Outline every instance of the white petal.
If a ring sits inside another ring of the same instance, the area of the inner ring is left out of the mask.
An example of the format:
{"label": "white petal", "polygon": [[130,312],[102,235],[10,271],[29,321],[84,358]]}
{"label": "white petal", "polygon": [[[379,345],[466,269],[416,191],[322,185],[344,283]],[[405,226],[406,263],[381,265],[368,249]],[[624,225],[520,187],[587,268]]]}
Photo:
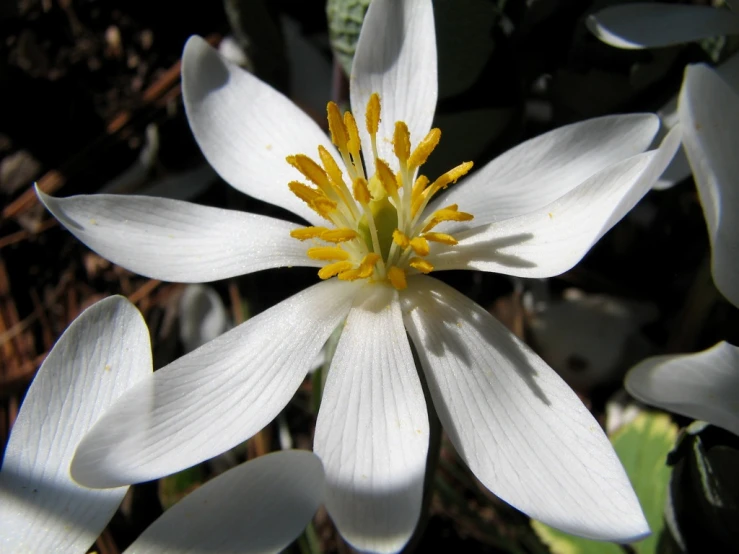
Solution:
{"label": "white petal", "polygon": [[602,236],[630,210],[649,190],[668,164],[680,144],[680,125],[668,134],[659,149],[634,156],[601,171],[553,203],[533,213],[474,228],[455,235],[460,243],[452,248],[434,248],[428,259],[436,269],[475,269],[525,277],[548,277],[560,274],[574,266]]}
{"label": "white petal", "polygon": [[739,405],[736,400],[739,395],[739,349],[725,342],[721,342],[707,350],[694,354],[652,357],[641,362],[628,373],[625,383],[627,390],[636,398],[644,402],[684,416],[706,421],[739,435]]}
{"label": "white petal", "polygon": [[197,554],[207,552],[222,554],[278,553],[299,536],[319,506],[323,497],[325,477],[320,460],[310,452],[294,450],[269,454],[240,465],[215,478],[187,496],[158,519],[126,550],[126,554]]}
{"label": "white petal", "polygon": [[326,506],[342,536],[358,550],[377,552],[398,552],[406,544],[415,529],[420,513],[429,436],[428,418],[423,393],[403,324],[397,292],[381,285],[369,285],[358,296],[349,314],[330,368],[316,426],[314,449],[323,461],[327,478]]}
{"label": "white petal", "polygon": [[456,449],[482,483],[502,499],[534,518],[570,533],[594,539],[629,542],[645,535],[649,530],[629,481],[607,438],[596,421],[573,392],[552,369],[481,307],[446,285],[427,276],[412,278],[404,295],[403,309],[407,329],[416,347],[439,418]]}
{"label": "white petal", "polygon": [[[683,148],[679,148],[675,156],[658,180],[652,187],[656,190],[665,190],[686,179],[692,174],[690,166]],[[669,100],[657,113],[662,123],[659,132],[655,138],[654,142],[655,146],[662,142],[667,133],[679,122],[679,116],[677,110],[677,103],[678,97],[677,94]]]}
{"label": "white petal", "polygon": [[630,49],[662,47],[723,35],[739,33],[739,16],[729,11],[706,6],[672,5],[652,3],[634,4],[608,7],[589,17],[586,23],[590,31],[601,40],[616,47]]}
{"label": "white petal", "polygon": [[683,142],[692,168],[708,227],[712,250],[712,274],[717,287],[727,299],[739,307],[739,207],[739,158],[735,149],[739,142],[739,96],[711,69],[702,65],[688,66],[679,101],[679,113],[683,128]]}
{"label": "white petal", "polygon": [[379,156],[389,163],[396,159],[392,152],[392,140],[395,122],[401,120],[407,124],[413,145],[422,139],[430,130],[435,111],[438,91],[436,38],[432,2],[428,0],[372,0],[363,21],[352,68],[350,84],[351,108],[356,118],[365,152],[371,152],[369,139],[364,122],[367,103],[372,93],[378,93],[381,101],[381,116],[377,144]]}
{"label": "white petal", "polygon": [[349,310],[358,285],[334,280],[318,284],[288,299],[154,373],[152,377],[131,390],[112,407],[81,443],[70,470],[77,481],[91,487],[108,487],[151,480],[180,470],[222,453],[252,436],[270,422],[290,400],[305,376],[313,359],[331,333]]}
{"label": "white petal", "polygon": [[453,232],[529,213],[548,205],[608,166],[648,149],[659,127],[659,120],[654,114],[631,114],[596,118],[562,127],[527,141],[508,151],[461,181],[433,203],[428,212],[452,204],[458,204],[460,210],[471,212],[476,217],[472,222],[450,225],[448,231]]}
{"label": "white petal", "polygon": [[276,267],[321,265],[305,256],[306,246],[290,236],[290,231],[301,226],[281,220],[258,215],[203,206],[182,201],[141,196],[99,195],[84,195],[62,198],[49,197],[37,188],[37,194],[44,205],[73,235],[103,257],[129,270],[151,278],[177,282],[203,282],[216,280]]}
{"label": "white petal", "polygon": [[192,36],[185,45],[182,64],[183,98],[189,123],[196,139],[207,160],[226,182],[239,190],[253,197],[285,208],[318,225],[322,219],[288,189],[289,181],[304,179],[302,175],[286,162],[286,156],[300,153],[316,157],[319,143],[333,153],[331,142],[315,123],[286,97],[233,63],[225,60],[200,37]]}
{"label": "white petal", "polygon": [[77,485],[70,476],[69,467],[75,449],[85,434],[113,402],[135,383],[142,380],[152,369],[148,329],[140,313],[123,297],[113,297],[101,301],[84,311],[67,329],[46,358],[27,393],[9,439],[0,476],[0,519],[3,531],[0,535],[0,550],[5,553],[50,552],[56,553],[83,552],[90,547],[115,512],[127,489],[91,490]]}

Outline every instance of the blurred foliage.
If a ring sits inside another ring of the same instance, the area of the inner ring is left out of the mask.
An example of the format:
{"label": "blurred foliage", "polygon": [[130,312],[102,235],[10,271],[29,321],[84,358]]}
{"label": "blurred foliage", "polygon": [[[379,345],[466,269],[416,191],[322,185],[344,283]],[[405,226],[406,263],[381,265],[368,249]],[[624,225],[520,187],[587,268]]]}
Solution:
{"label": "blurred foliage", "polygon": [[[657,552],[661,533],[664,526],[663,515],[671,469],[665,462],[677,436],[678,428],[665,413],[644,412],[620,429],[611,437],[611,441],[632,483],[652,532],[650,536],[630,546],[637,554],[653,554]],[[557,530],[536,521],[532,521],[532,526],[541,539],[549,546],[553,554],[618,554],[623,552],[620,546],[613,544],[579,538]]]}
{"label": "blurred foliage", "polygon": [[328,21],[330,41],[334,54],[348,76],[351,72],[351,66],[362,23],[369,4],[371,0],[327,0],[326,11]]}

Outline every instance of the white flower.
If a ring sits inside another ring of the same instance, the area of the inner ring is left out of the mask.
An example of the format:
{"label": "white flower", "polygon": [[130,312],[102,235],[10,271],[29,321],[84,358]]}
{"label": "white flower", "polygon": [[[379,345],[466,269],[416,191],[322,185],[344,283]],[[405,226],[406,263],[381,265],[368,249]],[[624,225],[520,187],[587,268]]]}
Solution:
{"label": "white flower", "polygon": [[[658,149],[644,153],[659,126],[654,115],[611,116],[567,126],[517,146],[436,199],[430,197],[470,169],[464,163],[430,184],[415,171],[439,139],[431,127],[437,96],[436,47],[431,1],[372,1],[358,43],[351,80],[351,103],[359,122],[329,105],[329,119],[338,151],[311,120],[282,95],[221,57],[200,38],[189,39],[183,58],[183,89],[189,122],[208,161],[234,188],[297,213],[311,224],[306,227],[271,218],[162,199],[96,195],[57,199],[38,193],[47,207],[74,235],[105,257],[143,275],[174,281],[209,281],[269,268],[299,265],[318,267],[323,280],[158,371],[114,406],[79,447],[72,469],[76,479],[95,488],[144,481],[185,468],[233,447],[266,426],[291,399],[326,339],[345,318],[346,322],[326,383],[313,446],[327,471],[327,507],[343,536],[358,549],[382,552],[400,551],[414,530],[420,513],[429,437],[427,409],[407,336],[414,342],[437,414],[456,449],[483,484],[513,506],[553,526],[587,537],[628,542],[649,531],[626,475],[601,428],[570,388],[535,354],[478,305],[424,273],[440,269],[476,269],[530,277],[548,277],[568,270],[646,193],[672,157],[680,141],[675,132]],[[310,160],[318,145],[321,166]]]}
{"label": "white flower", "polygon": [[[112,297],[97,303],[83,312],[67,329],[44,361],[27,393],[9,439],[0,476],[0,518],[3,528],[0,538],[1,551],[8,554],[35,552],[68,554],[87,551],[116,511],[128,487],[100,490],[80,486],[71,478],[69,467],[79,442],[107,408],[128,389],[151,373],[152,365],[148,328],[137,309],[122,297]],[[291,451],[273,454],[234,468],[212,480],[174,506],[146,530],[126,552],[131,554],[149,552],[210,552],[214,536],[219,537],[221,548],[238,548],[238,552],[279,552],[301,533],[321,502],[324,485],[324,474],[320,461],[310,452]]]}
{"label": "white flower", "polygon": [[591,32],[601,40],[616,47],[627,49],[637,49],[663,47],[724,35],[739,34],[739,20],[737,0],[726,0],[731,11],[707,6],[659,3],[631,3],[607,7],[590,16],[586,23]]}
{"label": "white flower", "polygon": [[[739,282],[734,278],[738,271],[731,269],[739,255],[739,237],[737,230],[739,211],[739,164],[734,147],[739,141],[739,52],[713,70],[704,65],[688,66],[678,100],[671,100],[663,110],[662,117],[668,127],[674,126],[678,121],[682,123],[683,143],[696,183],[709,230],[712,249],[712,273],[717,287],[734,305],[739,305]],[[722,35],[739,34],[739,6],[735,0],[729,0],[728,4],[732,11],[705,6],[640,3],[608,7],[591,16],[587,22],[589,29],[604,42],[622,48],[646,48],[667,46]],[[690,171],[681,151],[662,178],[664,188],[688,176]]]}
{"label": "white flower", "polygon": [[71,479],[69,469],[75,450],[82,438],[110,405],[135,383],[141,381],[152,369],[148,330],[139,312],[124,298],[114,297],[97,303],[83,312],[67,329],[43,362],[26,395],[8,441],[0,477],[0,520],[4,529],[0,536],[0,550],[7,553],[34,552],[84,553],[92,544],[118,508],[128,487],[105,490],[93,490],[80,486]]}
{"label": "white flower", "polygon": [[626,388],[632,396],[648,404],[689,417],[706,421],[739,435],[739,404],[737,400],[739,393],[739,348],[722,341],[707,350],[693,354],[659,356],[646,359],[630,370],[625,381]]}

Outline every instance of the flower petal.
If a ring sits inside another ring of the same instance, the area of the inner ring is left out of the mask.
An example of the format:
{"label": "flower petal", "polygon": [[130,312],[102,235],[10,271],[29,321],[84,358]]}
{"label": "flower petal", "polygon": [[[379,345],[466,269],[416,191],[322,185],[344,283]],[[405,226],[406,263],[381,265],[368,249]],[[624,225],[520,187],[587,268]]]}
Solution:
{"label": "flower petal", "polygon": [[139,196],[101,195],[84,195],[62,198],[48,196],[37,188],[39,198],[49,211],[77,238],[103,257],[129,270],[151,278],[177,282],[207,282],[276,267],[295,266],[319,266],[319,262],[307,258],[305,246],[288,234],[299,225],[263,216],[203,206],[176,200]]}
{"label": "flower petal", "polygon": [[188,120],[196,140],[208,161],[224,180],[237,189],[255,198],[280,206],[297,214],[314,224],[318,224],[322,219],[291,192],[287,186],[290,181],[302,179],[302,175],[285,161],[287,156],[300,153],[316,157],[319,144],[334,152],[330,141],[316,123],[283,95],[236,65],[224,59],[200,37],[192,36],[185,45],[182,64],[183,99]]}
{"label": "flower petal", "polygon": [[739,435],[739,406],[736,401],[739,390],[739,349],[723,341],[707,350],[693,354],[672,356],[668,355],[648,358],[631,369],[626,378],[625,385],[629,393],[636,398],[648,404],[685,416],[706,421]]}
{"label": "flower petal", "polygon": [[159,370],[120,399],[87,435],[78,448],[70,470],[77,481],[90,487],[108,487],[151,480],[186,468],[223,452],[252,436],[270,422],[290,400],[305,376],[312,361],[338,323],[345,317],[357,288],[356,284],[334,280],[320,283],[284,301]]}
{"label": "flower petal", "polygon": [[[407,124],[413,145],[425,137],[430,129],[436,107],[438,90],[436,37],[432,2],[428,0],[373,0],[366,13],[358,41],[351,74],[350,91],[352,111],[359,122],[363,122],[367,104],[372,93],[378,93],[381,101],[381,116],[377,144],[379,156],[388,162],[397,164],[391,141],[396,121],[402,120]],[[371,144],[364,124],[359,124],[362,143],[366,150]],[[372,155],[365,159],[372,167]]]}
{"label": "flower petal", "polygon": [[80,486],[72,480],[68,469],[75,449],[88,430],[114,401],[135,383],[140,381],[152,370],[151,351],[147,326],[137,309],[123,297],[112,297],[101,301],[86,310],[69,326],[44,361],[27,393],[9,439],[0,476],[0,518],[4,530],[0,537],[0,549],[4,552],[83,552],[90,547],[117,509],[127,489],[91,490]]}
{"label": "flower petal", "polygon": [[680,127],[678,124],[667,136],[658,149],[637,155],[604,169],[553,203],[532,213],[471,229],[455,235],[459,242],[454,248],[434,249],[428,260],[437,269],[475,269],[525,277],[548,277],[560,274],[574,266],[602,236],[630,210],[649,190],[671,160],[680,144]]}
{"label": "flower petal", "polygon": [[310,520],[322,501],[325,479],[320,460],[311,452],[294,450],[269,454],[240,465],[218,476],[187,496],[158,519],[126,550],[126,554],[180,554],[210,552],[241,554],[280,552],[299,536]]}
{"label": "flower petal", "polygon": [[327,479],[326,506],[342,536],[358,550],[377,552],[396,552],[402,549],[411,536],[419,519],[429,438],[428,418],[422,389],[404,329],[397,292],[383,286],[369,285],[357,298],[349,314],[330,368],[317,421],[314,448],[324,464]]}
{"label": "flower petal", "polygon": [[663,47],[724,35],[739,33],[739,16],[729,11],[706,6],[672,5],[653,3],[635,3],[606,8],[590,16],[586,22],[590,31],[602,41],[619,48],[632,49]]}
{"label": "flower petal", "polygon": [[596,118],[561,127],[525,142],[508,151],[461,181],[433,203],[429,212],[451,204],[458,204],[461,210],[472,212],[475,217],[473,221],[448,227],[451,233],[532,212],[542,208],[553,202],[608,166],[642,152],[648,148],[659,127],[659,120],[654,114],[630,114]]}
{"label": "flower petal", "polygon": [[739,192],[739,159],[736,152],[736,146],[739,142],[739,96],[711,69],[702,65],[688,66],[679,101],[679,113],[683,128],[683,142],[692,168],[708,227],[712,250],[712,274],[717,287],[727,299],[739,307]]}
{"label": "flower petal", "polygon": [[593,539],[629,542],[645,535],[649,529],[624,470],[603,431],[575,394],[549,366],[483,309],[450,287],[432,278],[420,276],[413,278],[405,292],[403,308],[406,327],[416,347],[439,418],[456,449],[482,483],[502,499],[534,518],[570,533]]}

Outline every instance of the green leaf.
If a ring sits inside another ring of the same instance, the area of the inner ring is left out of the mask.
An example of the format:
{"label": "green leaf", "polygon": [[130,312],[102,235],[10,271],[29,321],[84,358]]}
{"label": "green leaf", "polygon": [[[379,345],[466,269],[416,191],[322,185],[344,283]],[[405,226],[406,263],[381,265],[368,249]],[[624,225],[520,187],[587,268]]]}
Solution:
{"label": "green leaf", "polygon": [[[667,414],[646,412],[641,414],[632,422],[626,425],[610,439],[633,485],[652,532],[649,537],[632,545],[634,551],[640,554],[654,554],[664,525],[663,514],[671,471],[665,462],[677,436],[678,428],[671,421]],[[554,554],[622,554],[623,550],[618,545],[579,538],[554,529],[534,520],[532,525],[539,538],[548,545]]]}
{"label": "green leaf", "polygon": [[369,4],[370,0],[327,0],[326,9],[328,21],[330,42],[333,52],[348,76],[351,71],[351,66],[362,23]]}

